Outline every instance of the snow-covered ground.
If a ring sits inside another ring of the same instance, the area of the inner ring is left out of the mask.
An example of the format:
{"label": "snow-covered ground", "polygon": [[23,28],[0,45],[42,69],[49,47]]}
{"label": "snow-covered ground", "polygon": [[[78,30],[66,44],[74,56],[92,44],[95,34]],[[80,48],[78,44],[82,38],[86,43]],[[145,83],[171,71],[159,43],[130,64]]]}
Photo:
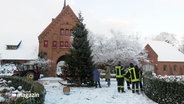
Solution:
{"label": "snow-covered ground", "polygon": [[45,88],[47,93],[45,97],[45,104],[157,104],[148,98],[146,95],[142,94],[138,95],[139,94],[132,94],[132,92],[131,91],[126,89],[126,82],[125,85],[125,89],[126,93],[118,93],[117,91],[116,80],[114,79],[111,80],[111,86],[109,87],[107,87],[106,83],[103,78],[101,81],[102,88],[95,88],[77,87],[71,87],[70,90],[70,95],[64,95],[63,92],[63,87],[65,87],[57,82],[60,81],[65,82],[59,78],[43,78],[38,81],[43,84]]}

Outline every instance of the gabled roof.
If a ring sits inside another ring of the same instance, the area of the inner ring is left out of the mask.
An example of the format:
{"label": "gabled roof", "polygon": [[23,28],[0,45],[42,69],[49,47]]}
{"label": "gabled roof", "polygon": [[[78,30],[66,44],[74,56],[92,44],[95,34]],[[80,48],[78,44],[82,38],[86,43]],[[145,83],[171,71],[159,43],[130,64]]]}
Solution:
{"label": "gabled roof", "polygon": [[177,48],[166,42],[158,41],[152,41],[147,44],[155,51],[155,52],[158,56],[158,61],[162,61],[175,62],[184,62],[184,54],[177,49]]}
{"label": "gabled roof", "polygon": [[[19,38],[20,39],[16,39],[9,38],[5,39],[0,39],[0,60],[32,60],[37,59],[38,55],[38,44],[30,43],[31,42],[27,40],[29,39],[25,40],[27,39],[23,39],[23,40]],[[7,45],[15,45],[13,44],[18,45],[20,46],[16,49],[10,50],[12,49],[7,49]]]}
{"label": "gabled roof", "polygon": [[55,17],[57,18],[52,19],[52,21],[41,33],[38,37],[38,38],[49,30],[53,29],[54,25],[55,27],[54,23],[58,22],[56,21],[58,20],[62,21],[60,20],[62,19],[66,20],[64,18],[69,11],[71,13],[70,18],[72,18],[72,20],[76,22],[77,20],[78,22],[78,18],[77,17],[69,5],[65,6],[66,5],[66,3],[60,13]]}

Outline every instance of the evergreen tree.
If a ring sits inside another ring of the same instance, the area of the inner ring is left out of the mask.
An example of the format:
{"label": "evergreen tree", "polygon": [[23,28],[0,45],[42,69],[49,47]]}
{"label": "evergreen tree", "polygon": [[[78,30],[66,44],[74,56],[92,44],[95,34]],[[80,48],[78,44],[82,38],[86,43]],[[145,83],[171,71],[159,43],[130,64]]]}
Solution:
{"label": "evergreen tree", "polygon": [[79,86],[80,86],[83,84],[87,85],[88,86],[93,86],[93,63],[92,58],[94,57],[90,54],[92,53],[91,47],[89,44],[88,36],[88,32],[83,23],[83,18],[81,15],[81,13],[79,13],[79,17],[78,18],[79,22],[76,25],[73,30],[73,39],[72,46],[68,54],[66,54],[66,65],[63,72],[63,78],[67,80],[68,82],[76,84]]}

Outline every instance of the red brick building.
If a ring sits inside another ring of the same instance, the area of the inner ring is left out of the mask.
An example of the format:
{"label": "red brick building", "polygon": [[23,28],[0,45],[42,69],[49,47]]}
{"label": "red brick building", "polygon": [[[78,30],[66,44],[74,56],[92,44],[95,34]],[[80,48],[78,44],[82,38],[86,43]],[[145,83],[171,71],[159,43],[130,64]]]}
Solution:
{"label": "red brick building", "polygon": [[145,65],[142,67],[146,70],[150,70],[153,71],[158,75],[184,75],[184,54],[180,52],[177,48],[166,42],[154,41],[149,43],[145,46],[145,50],[146,48],[148,54],[148,58],[149,62]]}
{"label": "red brick building", "polygon": [[59,61],[63,61],[65,53],[67,53],[70,47],[71,41],[71,35],[73,27],[75,26],[78,21],[78,19],[77,17],[72,10],[68,4],[67,7],[65,1],[64,4],[63,8],[56,18],[52,19],[52,21],[38,37],[39,41],[39,52],[43,52],[47,54],[47,58],[51,60],[52,61],[52,65],[50,70],[49,71],[49,76],[55,76],[56,74],[56,66]]}

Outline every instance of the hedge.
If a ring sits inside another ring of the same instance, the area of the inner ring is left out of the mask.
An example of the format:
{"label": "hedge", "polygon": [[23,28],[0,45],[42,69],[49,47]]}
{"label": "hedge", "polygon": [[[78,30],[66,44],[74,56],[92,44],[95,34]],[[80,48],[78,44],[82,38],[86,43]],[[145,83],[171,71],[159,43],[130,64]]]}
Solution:
{"label": "hedge", "polygon": [[19,87],[17,86],[22,86],[22,90],[23,89],[26,91],[30,91],[31,93],[35,93],[39,94],[39,97],[35,97],[27,98],[28,99],[21,97],[16,100],[17,101],[12,101],[7,104],[44,104],[44,103],[46,92],[43,85],[38,82],[36,82],[31,80],[25,79],[27,78],[19,77],[12,76],[8,77],[0,77],[8,81],[9,80],[13,81],[12,82],[9,86],[12,86],[17,89]]}
{"label": "hedge", "polygon": [[153,77],[152,73],[146,73],[143,77],[143,81],[144,85],[145,93],[149,98],[156,102],[160,104],[184,104],[184,96],[183,98],[184,90],[184,83],[182,82],[171,81],[167,82],[165,80],[161,79],[160,79]]}

